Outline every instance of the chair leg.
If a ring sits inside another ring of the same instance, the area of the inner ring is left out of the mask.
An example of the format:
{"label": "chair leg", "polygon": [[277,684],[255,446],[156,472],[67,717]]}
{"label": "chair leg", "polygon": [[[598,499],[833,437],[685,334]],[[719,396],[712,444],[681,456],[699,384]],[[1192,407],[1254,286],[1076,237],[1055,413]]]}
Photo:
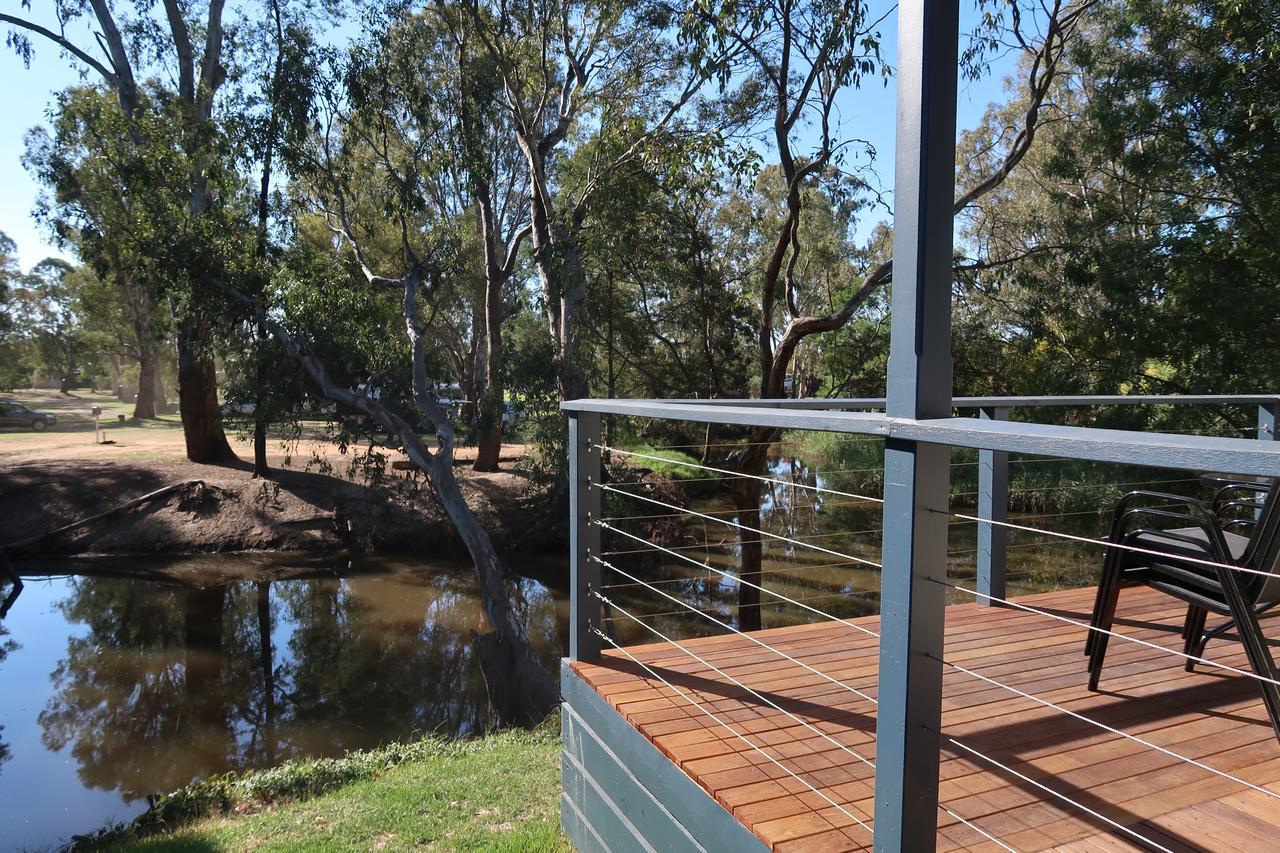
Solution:
{"label": "chair leg", "polygon": [[[1205,624],[1208,612],[1205,608],[1189,605],[1183,634],[1184,642],[1184,654],[1198,656],[1203,641]],[[1185,662],[1185,671],[1190,672],[1194,671],[1195,661],[1188,659]]]}
{"label": "chair leg", "polygon": [[[1108,598],[1112,586],[1118,583],[1120,564],[1120,553],[1110,549],[1103,561],[1103,566],[1098,585],[1090,625],[1095,628],[1099,626],[1104,605]],[[1087,634],[1084,652],[1086,656],[1092,657],[1099,638],[1104,635],[1091,629]]]}
{"label": "chair leg", "polygon": [[1277,669],[1253,609],[1240,592],[1238,583],[1229,570],[1217,569],[1223,586],[1226,600],[1253,671],[1266,681],[1258,681],[1273,729],[1273,733],[1280,741],[1280,687],[1277,683]]}
{"label": "chair leg", "polygon": [[1090,632],[1094,635],[1094,643],[1090,659],[1088,689],[1096,692],[1108,645],[1109,635],[1104,631],[1110,631],[1113,625],[1121,585],[1117,574],[1107,585],[1106,599],[1102,603],[1095,622],[1095,627],[1102,630]]}
{"label": "chair leg", "polygon": [[[1091,627],[1097,627],[1102,608],[1106,600],[1109,573],[1107,564],[1109,560],[1104,563],[1104,568],[1098,584],[1090,622]],[[1090,658],[1095,648],[1098,632],[1093,630],[1088,630],[1083,653]]]}

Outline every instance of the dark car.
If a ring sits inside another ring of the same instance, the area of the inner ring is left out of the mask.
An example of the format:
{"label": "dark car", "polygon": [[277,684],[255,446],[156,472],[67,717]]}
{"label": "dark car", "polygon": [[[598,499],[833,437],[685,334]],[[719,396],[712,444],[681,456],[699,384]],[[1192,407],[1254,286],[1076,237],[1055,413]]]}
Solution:
{"label": "dark car", "polygon": [[0,427],[18,427],[27,428],[37,431],[43,431],[55,425],[57,421],[56,416],[49,413],[33,411],[24,405],[10,401],[0,401]]}

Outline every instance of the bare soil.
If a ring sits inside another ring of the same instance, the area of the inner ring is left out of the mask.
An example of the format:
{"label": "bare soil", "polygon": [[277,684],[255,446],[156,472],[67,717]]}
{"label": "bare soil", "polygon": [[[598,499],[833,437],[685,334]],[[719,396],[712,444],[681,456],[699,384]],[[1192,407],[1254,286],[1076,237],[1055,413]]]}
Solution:
{"label": "bare soil", "polygon": [[[424,477],[412,470],[395,470],[390,463],[405,458],[395,451],[376,448],[388,458],[384,477],[372,476],[351,461],[369,450],[368,444],[343,451],[334,443],[315,437],[285,446],[275,441],[268,452],[274,475],[268,480],[251,478],[250,445],[240,438],[232,442],[243,461],[235,467],[199,465],[185,460],[181,426],[175,418],[120,424],[115,416],[130,411],[110,398],[79,392],[72,399],[48,392],[18,392],[1,396],[59,416],[58,426],[46,432],[0,431],[0,545],[26,540],[109,509],[170,484],[200,481],[145,505],[28,546],[19,554],[117,554],[346,549],[387,553],[426,553],[443,556],[465,553],[450,523],[436,504]],[[478,474],[459,463],[460,487],[501,550],[514,546],[527,523],[531,500],[525,479],[513,473]],[[509,469],[525,450],[520,444],[503,447],[502,466]],[[89,412],[94,404],[103,408],[99,435]],[[474,458],[472,449],[462,448],[457,455],[461,464]]]}

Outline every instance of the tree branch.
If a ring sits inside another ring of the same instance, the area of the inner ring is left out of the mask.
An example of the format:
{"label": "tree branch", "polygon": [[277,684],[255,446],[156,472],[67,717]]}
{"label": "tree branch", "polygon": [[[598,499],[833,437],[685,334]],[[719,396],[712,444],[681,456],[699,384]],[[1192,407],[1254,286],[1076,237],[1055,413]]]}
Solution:
{"label": "tree branch", "polygon": [[118,75],[104,65],[97,59],[62,35],[37,24],[7,13],[0,13],[0,22],[4,22],[36,34],[56,44],[89,66],[101,75],[108,84],[114,88],[118,85]]}

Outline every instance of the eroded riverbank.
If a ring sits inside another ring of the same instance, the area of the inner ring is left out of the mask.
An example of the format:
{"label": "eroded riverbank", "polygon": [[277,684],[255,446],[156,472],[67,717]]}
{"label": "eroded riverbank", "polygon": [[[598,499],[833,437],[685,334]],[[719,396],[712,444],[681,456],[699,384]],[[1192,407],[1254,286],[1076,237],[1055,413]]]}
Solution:
{"label": "eroded riverbank", "polygon": [[[185,554],[214,552],[347,550],[384,553],[430,553],[442,556],[465,556],[461,542],[432,496],[425,478],[410,471],[389,470],[375,475],[350,478],[317,471],[278,470],[270,480],[253,479],[248,466],[224,467],[161,459],[121,459],[102,461],[74,459],[44,461],[8,466],[0,474],[0,545],[27,540],[94,516],[171,485],[177,488],[143,504],[14,550],[13,556],[88,554]],[[510,473],[478,474],[459,467],[459,486],[500,550],[547,545],[530,539],[528,517],[538,503],[523,477]]]}

